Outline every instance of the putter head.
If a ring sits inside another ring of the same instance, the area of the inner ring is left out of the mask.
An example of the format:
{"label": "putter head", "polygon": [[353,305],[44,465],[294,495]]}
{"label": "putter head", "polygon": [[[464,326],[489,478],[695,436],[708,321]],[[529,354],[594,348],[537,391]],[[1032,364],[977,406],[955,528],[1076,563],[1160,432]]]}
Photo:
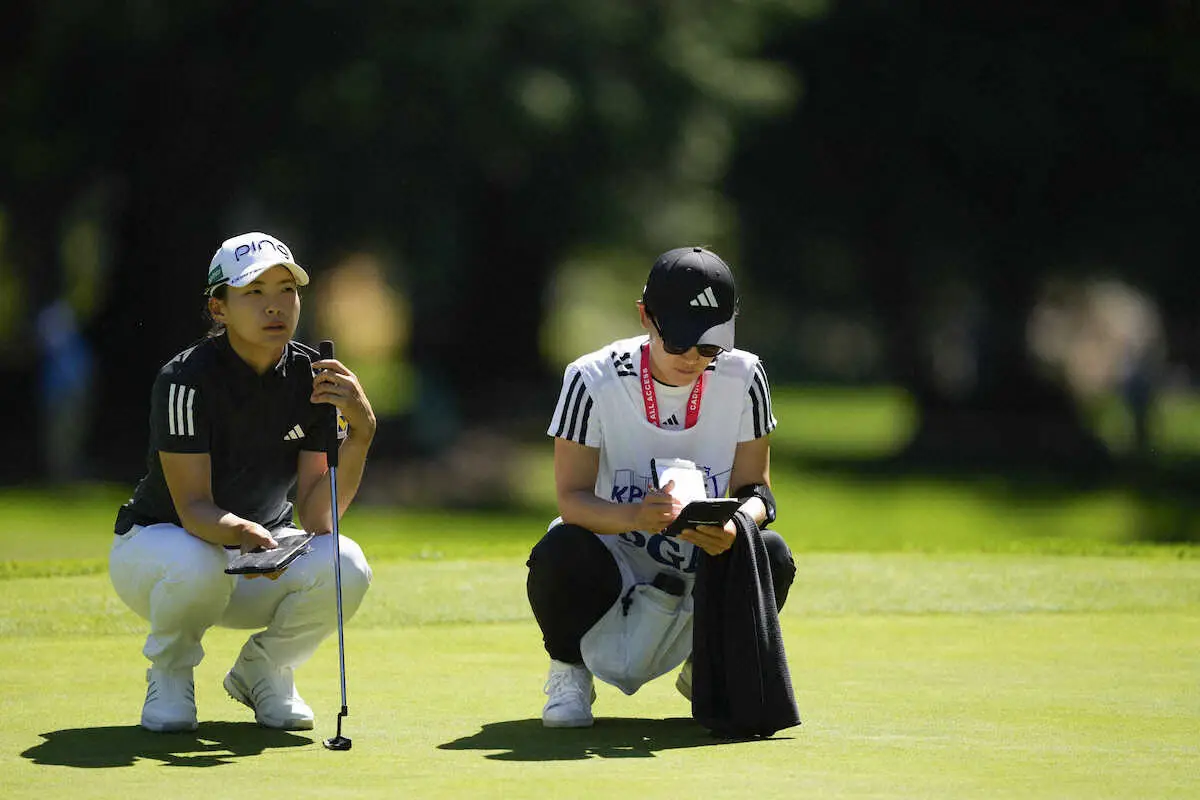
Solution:
{"label": "putter head", "polygon": [[352,748],[352,739],[339,735],[323,740],[324,747],[330,750],[341,751],[347,751]]}

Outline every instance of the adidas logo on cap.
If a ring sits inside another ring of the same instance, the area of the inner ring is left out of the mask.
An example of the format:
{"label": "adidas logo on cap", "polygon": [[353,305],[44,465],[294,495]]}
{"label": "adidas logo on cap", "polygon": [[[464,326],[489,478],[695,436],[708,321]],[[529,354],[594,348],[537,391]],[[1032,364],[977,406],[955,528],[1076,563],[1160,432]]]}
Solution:
{"label": "adidas logo on cap", "polygon": [[699,294],[689,302],[689,306],[700,307],[718,308],[718,304],[711,286],[708,286]]}

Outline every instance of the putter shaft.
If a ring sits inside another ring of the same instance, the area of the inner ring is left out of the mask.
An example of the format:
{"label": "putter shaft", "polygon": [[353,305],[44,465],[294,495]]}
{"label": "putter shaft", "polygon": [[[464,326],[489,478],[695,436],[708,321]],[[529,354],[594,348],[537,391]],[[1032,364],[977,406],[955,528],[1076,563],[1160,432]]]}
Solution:
{"label": "putter shaft", "polygon": [[342,736],[342,721],[348,714],[346,679],[343,612],[340,567],[340,546],[338,512],[337,467],[332,465],[329,467],[331,494],[332,532],[334,544],[335,590],[336,596],[341,708],[337,718],[337,729],[335,737],[324,740],[323,744],[327,749],[341,751],[351,749],[352,743],[349,738]]}

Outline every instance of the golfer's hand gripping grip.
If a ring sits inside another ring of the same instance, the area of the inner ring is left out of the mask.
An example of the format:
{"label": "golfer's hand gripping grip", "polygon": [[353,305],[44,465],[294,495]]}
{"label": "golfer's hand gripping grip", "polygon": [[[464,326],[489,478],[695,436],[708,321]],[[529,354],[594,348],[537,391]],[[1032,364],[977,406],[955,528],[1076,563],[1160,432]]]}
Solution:
{"label": "golfer's hand gripping grip", "polygon": [[[330,434],[326,445],[327,463],[329,467],[334,468],[338,467],[338,456],[340,442],[338,438],[338,412],[336,406],[328,405],[328,424],[330,428]],[[334,358],[334,344],[332,340],[321,340],[318,345],[320,360],[329,360]]]}

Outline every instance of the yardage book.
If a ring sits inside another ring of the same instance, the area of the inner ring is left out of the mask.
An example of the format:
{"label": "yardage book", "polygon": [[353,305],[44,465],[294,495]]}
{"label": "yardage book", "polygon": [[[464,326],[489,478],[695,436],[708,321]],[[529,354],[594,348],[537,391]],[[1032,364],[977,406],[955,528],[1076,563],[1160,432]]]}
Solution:
{"label": "yardage book", "polygon": [[676,536],[687,528],[693,528],[700,524],[722,526],[729,520],[741,505],[741,501],[735,498],[706,498],[705,475],[691,460],[673,459],[651,459],[651,469],[656,488],[665,487],[669,482],[674,481],[670,495],[685,504],[678,517],[662,531],[665,535]]}
{"label": "yardage book", "polygon": [[309,543],[314,536],[310,532],[298,535],[276,538],[278,547],[268,550],[261,550],[241,554],[234,558],[225,570],[226,574],[255,574],[276,572],[285,568],[297,558],[311,550]]}
{"label": "yardage book", "polygon": [[690,460],[675,458],[651,458],[651,467],[655,488],[661,488],[673,481],[674,485],[669,493],[685,505],[693,501],[706,499],[706,494],[704,473]]}

